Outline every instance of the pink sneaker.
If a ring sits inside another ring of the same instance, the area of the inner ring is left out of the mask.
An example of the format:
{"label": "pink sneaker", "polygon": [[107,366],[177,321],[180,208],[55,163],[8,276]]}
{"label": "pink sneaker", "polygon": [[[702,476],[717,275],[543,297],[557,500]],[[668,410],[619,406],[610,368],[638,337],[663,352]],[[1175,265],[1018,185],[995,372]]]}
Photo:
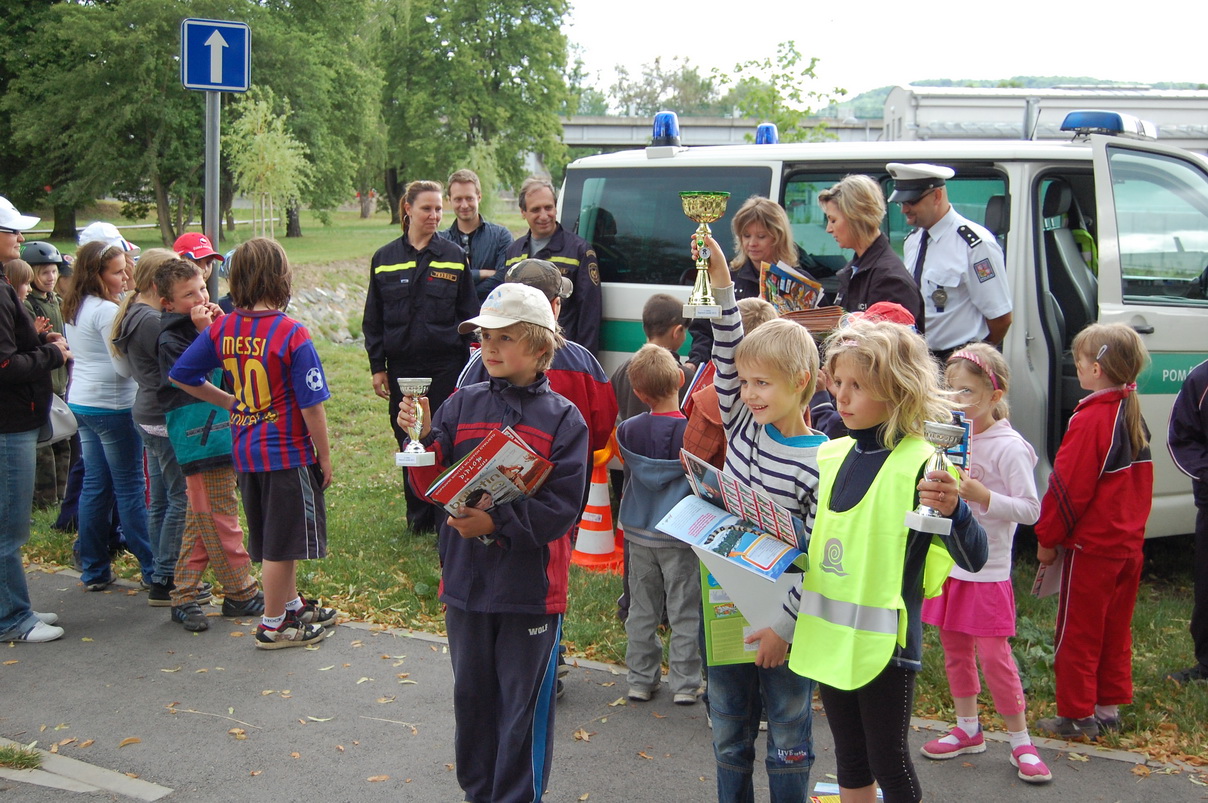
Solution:
{"label": "pink sneaker", "polygon": [[[1018,777],[1027,783],[1044,783],[1052,780],[1051,772],[1041,759],[1035,747],[1030,744],[1018,747],[1013,750],[1010,757],[1011,764],[1018,769]],[[1033,760],[1024,760],[1024,756],[1029,756]]]}
{"label": "pink sneaker", "polygon": [[967,735],[963,729],[958,726],[953,728],[946,736],[938,738],[927,743],[920,749],[923,755],[932,759],[949,759],[965,754],[983,753],[986,749],[985,742],[980,726],[977,733],[971,737]]}

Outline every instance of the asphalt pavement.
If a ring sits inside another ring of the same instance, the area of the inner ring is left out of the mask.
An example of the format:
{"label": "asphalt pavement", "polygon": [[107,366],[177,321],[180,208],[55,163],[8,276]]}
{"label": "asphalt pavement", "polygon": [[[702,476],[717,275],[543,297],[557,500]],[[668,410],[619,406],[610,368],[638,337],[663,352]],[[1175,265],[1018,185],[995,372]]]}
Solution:
{"label": "asphalt pavement", "polygon": [[[254,618],[227,620],[212,606],[209,631],[193,635],[169,620],[169,609],[148,607],[146,594],[124,583],[101,593],[86,593],[72,572],[45,573],[34,566],[28,576],[35,609],[59,613],[66,636],[49,644],[0,644],[0,738],[48,750],[41,771],[0,771],[0,801],[166,800],[171,801],[462,801],[453,769],[451,667],[443,638],[349,623],[340,624],[317,648],[264,651],[253,648]],[[703,706],[674,706],[666,689],[644,705],[625,701],[625,669],[581,660],[566,677],[567,693],[558,705],[553,768],[547,800],[551,803],[633,801],[715,801],[711,738]],[[937,763],[916,755],[918,747],[949,726],[917,719],[911,743],[927,800],[966,802],[999,798],[1026,801],[1187,801],[1207,798],[1195,772],[1162,765],[1137,765],[1144,757],[1050,740],[1037,741],[1055,779],[1048,785],[1025,785],[1008,762],[1009,746],[995,733],[985,753]],[[814,782],[834,782],[832,742],[823,712],[816,711]],[[756,772],[756,800],[769,799],[760,759]]]}

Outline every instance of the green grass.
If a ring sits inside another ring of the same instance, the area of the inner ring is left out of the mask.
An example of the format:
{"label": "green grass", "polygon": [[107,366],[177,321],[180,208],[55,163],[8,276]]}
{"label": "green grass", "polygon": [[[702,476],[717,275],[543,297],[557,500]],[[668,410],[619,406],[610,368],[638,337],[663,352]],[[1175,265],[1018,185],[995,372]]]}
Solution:
{"label": "green grass", "polygon": [[40,769],[42,762],[41,754],[35,749],[19,745],[0,745],[0,767],[19,770],[29,770]]}
{"label": "green grass", "polygon": [[[1187,630],[1192,603],[1190,568],[1191,545],[1189,536],[1151,540],[1146,546],[1146,565],[1133,620],[1133,666],[1134,704],[1121,707],[1126,730],[1101,739],[1108,747],[1139,750],[1158,760],[1177,758],[1199,765],[1208,764],[1208,737],[1202,724],[1208,720],[1208,684],[1190,684],[1181,687],[1165,680],[1165,674],[1195,663]],[[1032,542],[1018,545],[1014,581],[1017,615],[1017,636],[1011,641],[1026,695],[1028,723],[1034,724],[1037,719],[1056,715],[1053,667],[1053,637],[1057,598],[1036,599],[1030,592],[1037,565]],[[924,668],[917,682],[916,713],[921,716],[956,722],[936,627],[925,626]],[[984,685],[979,704],[983,727],[1006,730]]]}

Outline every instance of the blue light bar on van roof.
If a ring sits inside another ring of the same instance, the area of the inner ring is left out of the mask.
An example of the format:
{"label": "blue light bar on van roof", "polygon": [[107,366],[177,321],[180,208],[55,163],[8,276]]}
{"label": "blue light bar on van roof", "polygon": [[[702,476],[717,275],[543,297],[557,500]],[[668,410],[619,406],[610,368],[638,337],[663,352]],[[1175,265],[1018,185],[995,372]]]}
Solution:
{"label": "blue light bar on van roof", "polygon": [[755,136],[755,144],[777,144],[779,139],[777,126],[773,123],[762,123],[758,125]]}
{"label": "blue light bar on van roof", "polygon": [[654,118],[651,147],[663,146],[680,146],[680,129],[676,113],[669,111],[657,112]]}
{"label": "blue light bar on van roof", "polygon": [[1061,131],[1072,131],[1077,136],[1085,136],[1096,133],[1140,139],[1156,140],[1158,136],[1157,126],[1151,122],[1142,120],[1132,115],[1100,110],[1078,110],[1067,114],[1061,126]]}

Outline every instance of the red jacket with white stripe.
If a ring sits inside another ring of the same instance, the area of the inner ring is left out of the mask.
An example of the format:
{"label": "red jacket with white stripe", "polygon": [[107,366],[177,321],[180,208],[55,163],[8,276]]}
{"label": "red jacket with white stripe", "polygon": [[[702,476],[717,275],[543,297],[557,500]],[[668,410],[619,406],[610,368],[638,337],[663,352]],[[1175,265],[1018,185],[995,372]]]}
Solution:
{"label": "red jacket with white stripe", "polygon": [[1128,392],[1122,388],[1108,388],[1091,394],[1078,404],[1057,455],[1035,529],[1038,541],[1043,546],[1051,548],[1061,545],[1093,555],[1123,558],[1141,554],[1146,524],[1152,506],[1153,466],[1149,446],[1134,454],[1129,438],[1124,411]]}

